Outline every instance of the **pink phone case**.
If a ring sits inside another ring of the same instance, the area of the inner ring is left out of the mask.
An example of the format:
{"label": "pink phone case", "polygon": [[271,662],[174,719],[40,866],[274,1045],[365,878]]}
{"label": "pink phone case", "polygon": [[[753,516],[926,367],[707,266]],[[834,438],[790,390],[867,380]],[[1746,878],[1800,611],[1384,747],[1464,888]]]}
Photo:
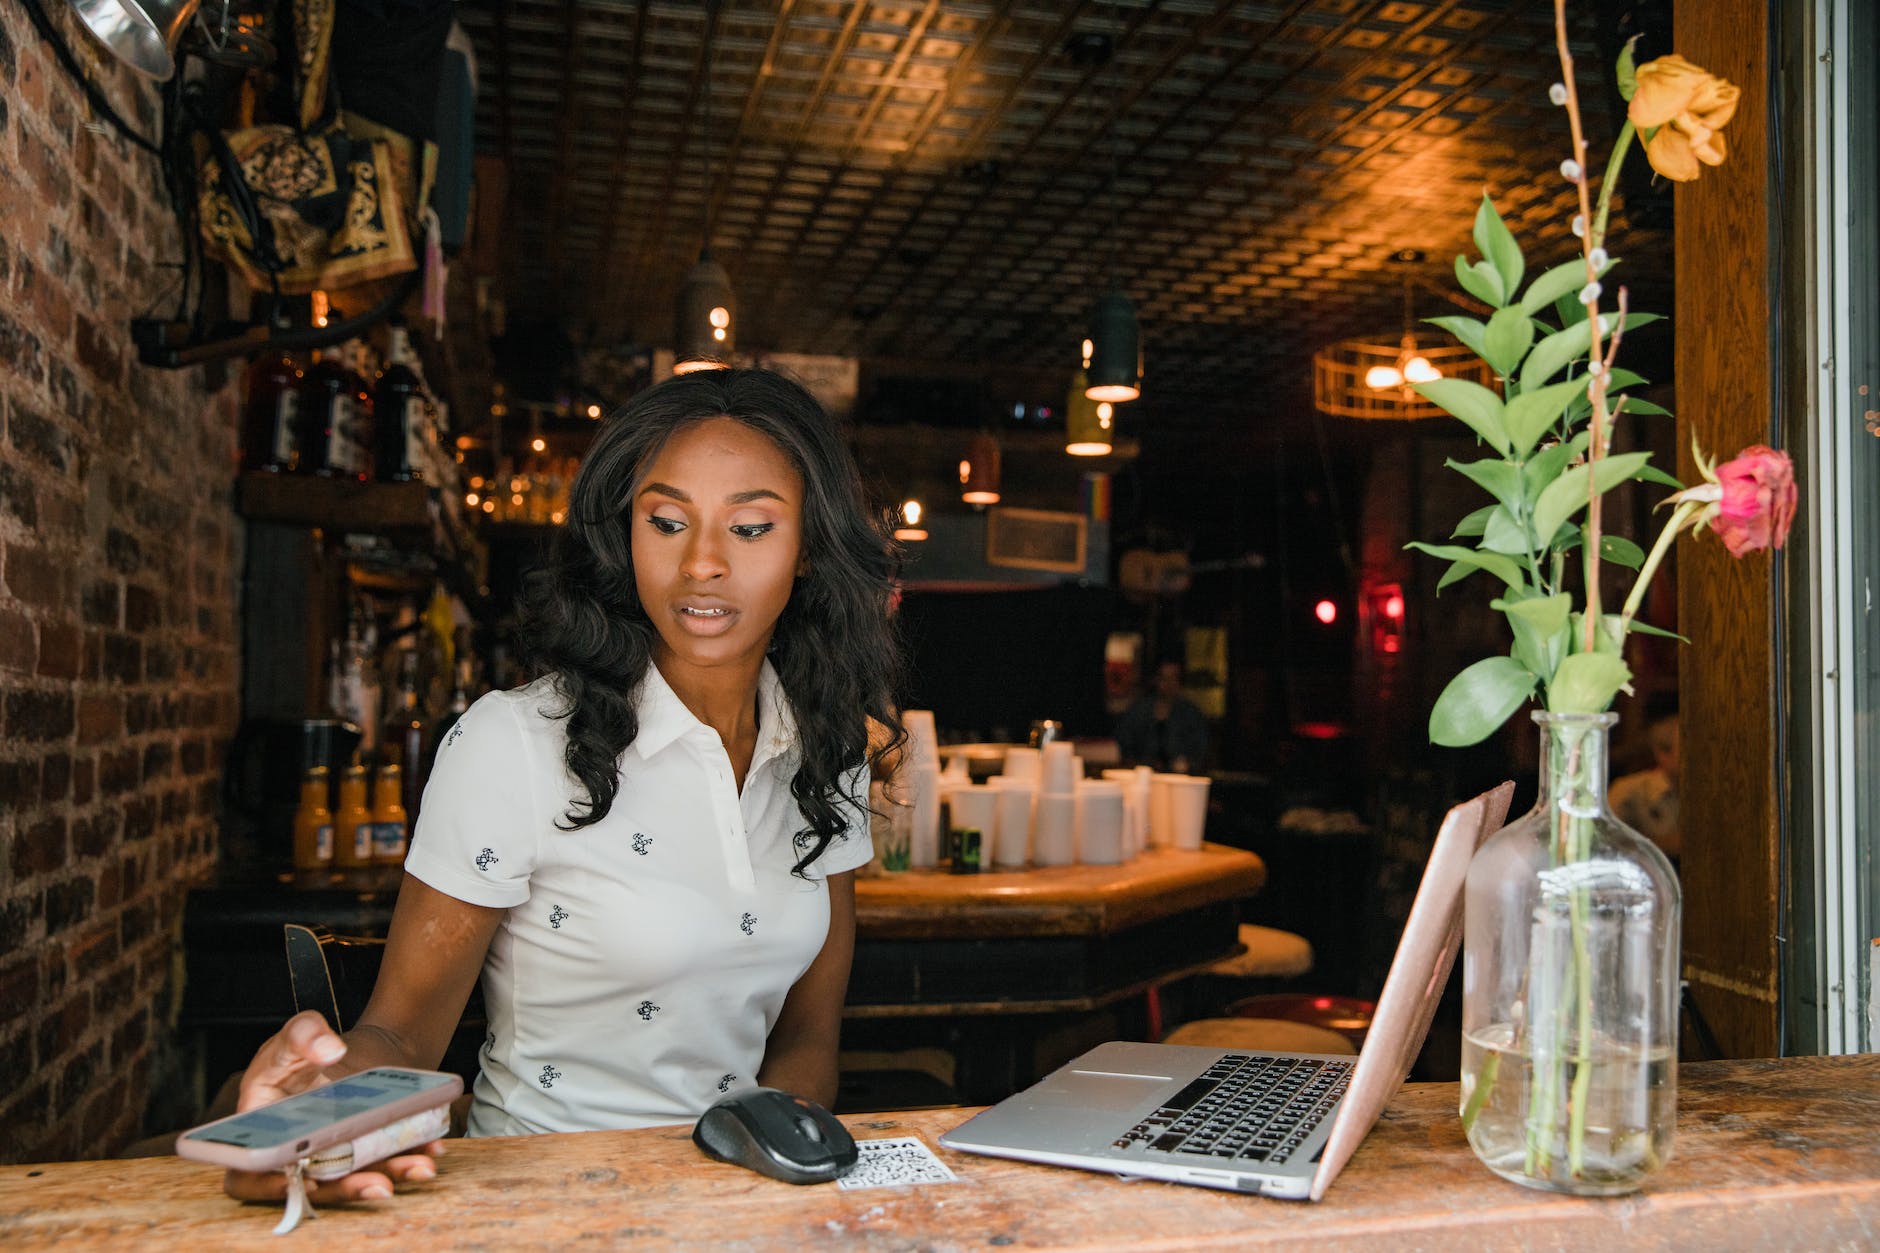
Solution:
{"label": "pink phone case", "polygon": [[258,1148],[189,1137],[195,1134],[233,1123],[262,1110],[280,1109],[310,1096],[317,1088],[253,1110],[219,1119],[180,1134],[175,1145],[179,1156],[244,1170],[263,1171],[282,1169],[325,1148],[348,1141],[416,1113],[452,1102],[462,1091],[462,1081],[457,1075],[399,1067],[381,1067],[348,1076],[338,1082],[368,1082],[371,1076],[386,1074],[411,1077],[423,1085],[406,1092],[389,1092],[368,1109],[316,1127],[281,1144]]}

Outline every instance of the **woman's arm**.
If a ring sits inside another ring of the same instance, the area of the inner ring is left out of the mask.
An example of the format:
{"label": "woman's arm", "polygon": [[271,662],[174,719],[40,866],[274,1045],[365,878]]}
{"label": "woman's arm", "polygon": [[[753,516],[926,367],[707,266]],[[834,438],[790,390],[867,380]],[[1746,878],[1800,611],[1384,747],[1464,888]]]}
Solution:
{"label": "woman's arm", "polygon": [[817,958],[792,987],[770,1034],[758,1083],[808,1097],[826,1106],[833,1106],[837,1089],[837,1060],[842,1012],[853,953],[855,925],[853,871],[836,874],[828,879],[830,922],[827,938]]}
{"label": "woman's arm", "polygon": [[[377,1065],[436,1068],[449,1044],[504,910],[468,904],[406,876],[396,904],[381,969],[367,1006],[351,1030],[337,1035],[316,1011],[299,1013],[259,1049],[241,1081],[238,1109],[245,1111]],[[390,1195],[393,1180],[429,1178],[436,1173],[427,1155],[413,1153],[320,1185],[312,1194],[317,1201]],[[229,1171],[224,1187],[231,1195],[248,1200],[276,1200],[284,1194],[285,1175]]]}

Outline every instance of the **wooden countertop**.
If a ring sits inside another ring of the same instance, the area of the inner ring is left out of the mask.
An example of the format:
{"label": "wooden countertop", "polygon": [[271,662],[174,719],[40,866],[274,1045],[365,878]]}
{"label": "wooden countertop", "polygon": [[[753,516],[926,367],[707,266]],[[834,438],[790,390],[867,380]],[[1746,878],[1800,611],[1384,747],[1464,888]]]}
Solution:
{"label": "wooden countertop", "polygon": [[1124,865],[1078,865],[956,875],[944,870],[916,870],[856,879],[857,932],[860,939],[1105,935],[1207,904],[1257,893],[1265,880],[1265,865],[1251,852],[1206,843],[1198,850],[1150,849]]}
{"label": "wooden countertop", "polygon": [[762,1250],[848,1249],[1243,1249],[1293,1245],[1321,1250],[1409,1248],[1872,1248],[1880,1232],[1880,1055],[1693,1064],[1682,1072],[1678,1139],[1673,1160],[1640,1194],[1611,1200],[1573,1198],[1527,1190],[1500,1180],[1475,1160],[1461,1137],[1453,1083],[1403,1088],[1322,1203],[1289,1202],[958,1154],[938,1147],[936,1137],[972,1112],[958,1109],[847,1117],[858,1138],[918,1135],[960,1176],[950,1184],[843,1191],[832,1186],[794,1187],[701,1158],[684,1128],[452,1142],[438,1179],[385,1201],[330,1208],[283,1242],[269,1235],[279,1210],[239,1205],[223,1196],[217,1169],[173,1158],[0,1167],[0,1243],[9,1248],[343,1247],[516,1249],[572,1246]]}

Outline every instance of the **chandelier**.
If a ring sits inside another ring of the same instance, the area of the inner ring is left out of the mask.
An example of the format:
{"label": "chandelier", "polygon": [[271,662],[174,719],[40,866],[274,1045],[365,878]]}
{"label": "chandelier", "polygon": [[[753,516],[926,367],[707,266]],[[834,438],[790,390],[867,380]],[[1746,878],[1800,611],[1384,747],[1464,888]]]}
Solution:
{"label": "chandelier", "polygon": [[[1413,386],[1443,378],[1462,378],[1494,389],[1495,377],[1485,360],[1449,336],[1413,330],[1410,281],[1407,272],[1404,279],[1404,317],[1402,334],[1394,343],[1379,337],[1359,337],[1338,341],[1319,350],[1313,357],[1315,407],[1327,415],[1373,420],[1412,420],[1445,416],[1447,411],[1421,397]],[[1406,263],[1421,260],[1421,254],[1409,250],[1395,258]]]}

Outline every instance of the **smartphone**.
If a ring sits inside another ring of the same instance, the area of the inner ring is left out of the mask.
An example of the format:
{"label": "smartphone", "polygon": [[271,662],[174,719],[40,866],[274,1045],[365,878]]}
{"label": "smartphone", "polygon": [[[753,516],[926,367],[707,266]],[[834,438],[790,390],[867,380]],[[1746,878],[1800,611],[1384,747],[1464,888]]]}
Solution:
{"label": "smartphone", "polygon": [[462,1092],[462,1079],[455,1074],[379,1066],[261,1107],[220,1119],[181,1133],[175,1145],[179,1156],[249,1171],[280,1170],[333,1145],[345,1143],[408,1117],[448,1104]]}

